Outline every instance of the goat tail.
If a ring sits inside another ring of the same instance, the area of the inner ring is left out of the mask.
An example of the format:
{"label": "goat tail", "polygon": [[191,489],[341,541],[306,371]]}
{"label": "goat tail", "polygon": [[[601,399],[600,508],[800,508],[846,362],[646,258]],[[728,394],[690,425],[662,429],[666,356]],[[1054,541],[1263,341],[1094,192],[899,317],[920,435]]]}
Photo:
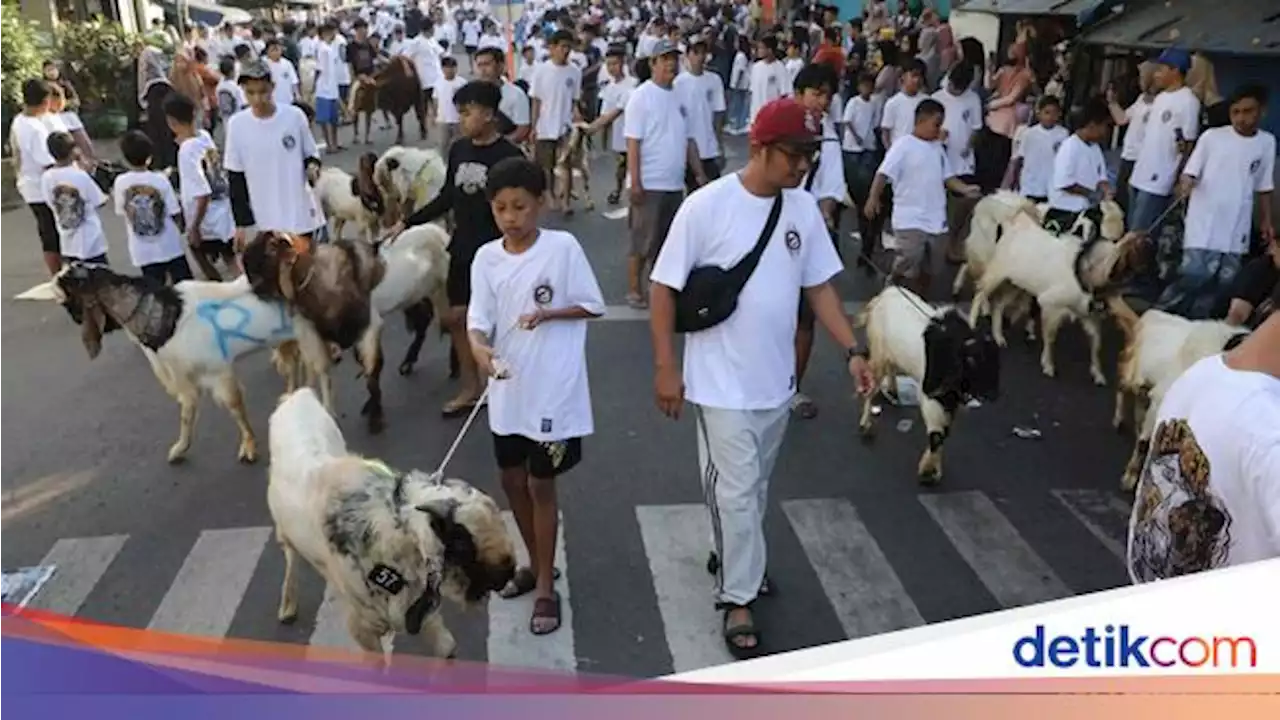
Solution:
{"label": "goat tail", "polygon": [[1131,345],[1135,340],[1140,317],[1122,296],[1115,294],[1107,298],[1106,302],[1111,313],[1126,338],[1126,345]]}

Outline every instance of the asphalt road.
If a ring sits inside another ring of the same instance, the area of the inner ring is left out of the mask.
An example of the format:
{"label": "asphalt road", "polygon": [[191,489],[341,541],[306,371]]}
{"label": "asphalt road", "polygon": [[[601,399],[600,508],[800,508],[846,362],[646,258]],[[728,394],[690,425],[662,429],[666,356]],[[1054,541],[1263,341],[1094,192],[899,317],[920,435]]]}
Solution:
{"label": "asphalt road", "polygon": [[[821,337],[805,389],[821,403],[817,419],[793,421],[773,482],[767,528],[776,596],[756,606],[766,648],[778,652],[1114,587],[1127,582],[1121,563],[1128,503],[1117,491],[1129,445],[1110,429],[1112,392],[1090,384],[1082,332],[1067,328],[1059,345],[1059,378],[1040,375],[1036,350],[1016,341],[1003,357],[1003,398],[960,416],[946,448],[946,478],[937,489],[922,489],[914,473],[925,439],[917,410],[884,405],[878,439],[870,446],[858,439],[856,406],[836,348]],[[141,353],[119,333],[108,338],[100,358],[90,362],[66,313],[51,302],[17,301],[14,296],[44,281],[31,216],[23,209],[4,213],[3,298],[3,568],[54,564],[57,570],[30,604],[104,622],[210,635],[310,644],[345,644],[343,626],[317,575],[304,571],[299,620],[289,627],[276,623],[275,612],[283,566],[265,502],[265,458],[252,467],[237,464],[234,428],[227,415],[206,401],[187,463],[170,467],[164,456],[176,433],[177,407],[159,387]],[[597,212],[547,222],[573,231],[584,245],[610,305],[610,316],[591,325],[588,348],[597,433],[585,443],[585,462],[561,483],[564,628],[539,639],[527,632],[529,602],[493,600],[485,612],[447,616],[466,660],[650,677],[726,661],[706,575],[707,517],[701,506],[692,421],[666,421],[653,406],[650,345],[644,315],[624,308],[625,221],[601,217],[611,164],[596,160]],[[388,428],[381,436],[368,436],[357,413],[364,395],[350,362],[340,366],[336,382],[342,427],[352,448],[397,466],[435,469],[462,422],[440,418],[439,408],[451,395],[444,342],[432,337],[415,376],[384,375]],[[268,415],[282,386],[263,355],[242,362],[250,414],[264,450]],[[449,469],[501,498],[483,416]],[[866,300],[876,285],[852,268],[839,281],[846,301]],[[106,212],[113,263],[126,262],[123,227]],[[408,340],[399,323],[391,323],[383,347],[394,357]],[[1040,430],[1038,440],[1015,437],[1015,426]],[[729,149],[738,164],[746,148],[735,138]],[[355,151],[330,161],[352,170]],[[390,133],[376,133],[379,152],[390,143]]]}

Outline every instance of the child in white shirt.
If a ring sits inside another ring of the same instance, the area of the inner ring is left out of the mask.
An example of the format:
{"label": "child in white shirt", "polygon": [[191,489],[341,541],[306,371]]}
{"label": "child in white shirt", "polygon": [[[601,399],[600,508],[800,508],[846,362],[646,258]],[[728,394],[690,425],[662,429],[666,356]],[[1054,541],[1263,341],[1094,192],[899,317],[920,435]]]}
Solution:
{"label": "child in white shirt", "polygon": [[539,228],[538,220],[547,188],[546,177],[537,165],[519,156],[500,161],[489,171],[486,191],[496,217],[500,218],[504,236],[480,247],[471,268],[471,295],[466,324],[475,361],[489,378],[489,418],[503,487],[531,561],[531,567],[521,568],[500,594],[508,598],[535,592],[529,631],[540,636],[560,627],[561,600],[554,588],[558,508],[555,481],[582,460],[582,438],[594,432],[585,349],[588,319],[602,316],[606,309],[597,280],[577,239],[568,232]]}
{"label": "child in white shirt", "polygon": [[179,179],[179,192],[185,215],[187,242],[205,277],[218,282],[223,277],[214,265],[221,259],[228,269],[235,273],[235,255],[232,243],[236,230],[229,194],[229,183],[218,149],[209,133],[195,128],[195,107],[191,100],[179,94],[174,94],[163,104],[167,122],[179,146],[177,167]]}
{"label": "child in white shirt", "polygon": [[1105,158],[1099,144],[1107,139],[1111,124],[1111,114],[1104,100],[1096,98],[1087,103],[1082,113],[1080,127],[1062,142],[1054,158],[1052,178],[1049,189],[1049,210],[1045,213],[1044,228],[1059,233],[1069,230],[1081,216],[1088,217],[1097,229],[1103,221],[1096,200],[1111,198],[1112,194],[1108,179]]}
{"label": "child in white shirt", "polygon": [[436,84],[434,92],[437,110],[436,122],[443,127],[441,153],[447,156],[448,148],[459,135],[459,127],[460,117],[458,109],[454,105],[453,98],[456,91],[468,82],[457,74],[457,62],[452,56],[446,56],[441,59],[441,65],[443,76]]}
{"label": "child in white shirt", "polygon": [[165,284],[194,279],[186,259],[180,228],[182,221],[182,209],[166,174],[147,169],[154,149],[148,136],[139,131],[131,131],[120,140],[121,151],[129,170],[116,178],[112,191],[115,213],[124,218],[128,237],[128,246],[132,262],[142,271],[143,276]]}
{"label": "child in white shirt", "polygon": [[44,172],[41,178],[41,191],[44,202],[52,210],[57,226],[60,242],[60,254],[63,261],[77,260],[104,265],[108,264],[106,238],[98,212],[99,208],[106,203],[107,197],[88,173],[76,164],[79,152],[74,140],[69,133],[57,132],[48,136],[47,149],[55,164]]}
{"label": "child in white shirt", "polygon": [[1055,158],[1060,145],[1071,133],[1058,124],[1061,116],[1061,102],[1054,96],[1045,96],[1038,102],[1037,115],[1038,123],[1025,129],[1016,145],[1010,167],[1006,177],[1011,178],[1010,187],[1036,203],[1047,203]]}

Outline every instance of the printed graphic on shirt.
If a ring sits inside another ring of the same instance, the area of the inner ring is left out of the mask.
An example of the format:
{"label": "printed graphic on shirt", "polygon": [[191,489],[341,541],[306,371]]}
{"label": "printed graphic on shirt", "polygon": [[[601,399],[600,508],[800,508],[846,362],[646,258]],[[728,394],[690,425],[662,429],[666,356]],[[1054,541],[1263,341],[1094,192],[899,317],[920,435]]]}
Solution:
{"label": "printed graphic on shirt", "polygon": [[296,138],[291,134],[285,134],[282,139],[282,143],[283,147],[287,150],[292,150],[296,146],[297,142]]}
{"label": "printed graphic on shirt", "polygon": [[483,164],[468,162],[464,162],[459,164],[455,174],[455,184],[464,194],[471,195],[481,192],[485,189],[487,182],[487,167]]}
{"label": "printed graphic on shirt", "polygon": [[785,232],[785,245],[793,256],[797,254],[800,250],[802,241],[800,235],[793,225]]}
{"label": "printed graphic on shirt", "polygon": [[548,281],[544,281],[534,288],[533,297],[536,304],[540,306],[546,306],[550,304],[554,297],[554,290]]}
{"label": "printed graphic on shirt", "polygon": [[221,117],[225,120],[238,111],[239,107],[238,99],[235,94],[228,90],[217,92],[218,111]]}
{"label": "printed graphic on shirt", "polygon": [[125,192],[125,214],[130,226],[138,238],[154,238],[162,234],[165,227],[165,202],[159,191],[150,185],[138,184],[127,188]]}
{"label": "printed graphic on shirt", "polygon": [[1192,574],[1224,566],[1228,555],[1232,519],[1224,503],[1209,488],[1211,470],[1208,459],[1186,420],[1174,419],[1161,423],[1153,434],[1149,456],[1141,477],[1136,499],[1137,506],[1132,538],[1132,571],[1138,581],[1143,582]]}
{"label": "printed graphic on shirt", "polygon": [[86,205],[85,201],[76,187],[69,184],[58,184],[53,191],[53,211],[60,229],[66,231],[73,231],[77,229],[86,221]]}
{"label": "printed graphic on shirt", "polygon": [[229,182],[217,149],[213,146],[209,146],[201,156],[200,165],[211,193],[211,200],[215,201],[225,198],[229,191]]}

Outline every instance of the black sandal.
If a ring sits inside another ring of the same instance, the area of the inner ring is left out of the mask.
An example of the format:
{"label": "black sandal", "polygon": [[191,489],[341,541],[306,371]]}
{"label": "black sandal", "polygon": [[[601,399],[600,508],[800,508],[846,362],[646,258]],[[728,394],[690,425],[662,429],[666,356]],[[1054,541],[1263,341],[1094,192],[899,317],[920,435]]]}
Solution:
{"label": "black sandal", "polygon": [[[729,627],[729,616],[732,611],[742,609],[750,610],[750,605],[740,605],[733,603],[722,602],[716,604],[716,609],[723,611],[722,624],[722,631],[727,650],[736,660],[746,660],[758,656],[761,651],[761,636],[754,624],[754,618],[746,622],[735,625]],[[735,643],[738,638],[755,638],[755,646],[743,646]]]}
{"label": "black sandal", "polygon": [[[758,592],[758,596],[763,597],[772,597],[775,593],[776,589],[766,572]],[[712,575],[716,574],[720,567],[718,555],[713,551],[709,555],[706,566],[707,572]]]}
{"label": "black sandal", "polygon": [[[559,629],[561,621],[561,598],[558,592],[553,591],[551,598],[537,598],[534,603],[533,609],[530,619],[530,631],[535,635],[547,635]],[[547,629],[539,630],[535,625],[535,620],[554,619],[555,625]]]}
{"label": "black sandal", "polygon": [[[524,595],[534,590],[536,586],[536,574],[528,567],[522,567],[517,570],[511,581],[499,591],[498,596],[504,599],[513,599]],[[553,580],[559,580],[561,575],[559,568],[553,568]],[[510,587],[511,592],[507,592]]]}

